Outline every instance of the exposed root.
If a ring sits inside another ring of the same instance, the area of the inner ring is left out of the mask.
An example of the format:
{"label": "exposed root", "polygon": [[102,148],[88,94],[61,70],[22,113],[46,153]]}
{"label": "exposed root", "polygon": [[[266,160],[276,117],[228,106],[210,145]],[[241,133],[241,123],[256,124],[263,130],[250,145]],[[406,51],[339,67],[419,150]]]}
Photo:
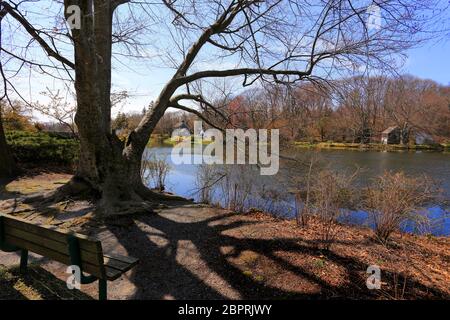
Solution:
{"label": "exposed root", "polygon": [[133,191],[130,192],[125,199],[113,194],[108,196],[104,194],[102,198],[96,203],[96,215],[101,219],[118,216],[153,213],[163,205],[176,202],[177,203],[191,203],[193,201],[179,196],[155,192],[147,188],[142,184],[133,188]]}
{"label": "exposed root", "polygon": [[155,201],[164,203],[167,202],[183,202],[192,203],[193,199],[187,199],[183,197],[165,193],[161,193],[155,192],[149,189],[143,185],[141,185],[136,188],[136,193],[145,200],[155,202]]}
{"label": "exposed root", "polygon": [[106,219],[110,217],[153,213],[162,206],[169,204],[180,203],[187,203],[191,204],[193,201],[182,197],[165,193],[159,193],[146,188],[143,184],[133,187],[126,188],[123,184],[116,189],[113,185],[108,188],[104,188],[102,193],[97,192],[93,187],[82,179],[73,177],[69,182],[55,190],[50,192],[29,196],[22,199],[21,202],[33,205],[38,211],[53,204],[59,203],[70,200],[83,199],[93,200],[95,207],[95,216],[99,219]]}
{"label": "exposed root", "polygon": [[154,203],[145,201],[135,202],[137,201],[123,201],[111,203],[107,203],[104,201],[100,201],[102,202],[97,204],[95,212],[97,218],[104,219],[112,218],[120,216],[134,215],[139,214],[149,214],[154,213],[154,209],[158,206]]}

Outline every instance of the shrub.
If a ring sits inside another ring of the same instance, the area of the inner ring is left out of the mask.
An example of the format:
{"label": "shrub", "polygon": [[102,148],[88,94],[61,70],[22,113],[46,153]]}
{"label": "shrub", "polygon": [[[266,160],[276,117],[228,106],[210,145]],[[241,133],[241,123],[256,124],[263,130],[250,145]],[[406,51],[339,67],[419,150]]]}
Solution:
{"label": "shrub", "polygon": [[165,191],[165,186],[167,175],[171,169],[166,159],[159,159],[154,155],[150,155],[149,152],[145,152],[143,158],[141,169],[141,176],[144,183],[148,185],[152,185],[160,191]]}
{"label": "shrub", "polygon": [[402,172],[396,173],[391,173],[387,172],[375,179],[371,185],[365,192],[363,205],[365,210],[370,214],[374,224],[375,233],[379,240],[385,243],[393,232],[399,230],[404,222],[411,221],[421,224],[427,223],[427,216],[420,213],[419,209],[433,199],[439,194],[439,190],[430,178],[424,175],[419,177],[409,177]]}
{"label": "shrub", "polygon": [[79,151],[79,142],[75,139],[67,137],[62,137],[44,132],[12,131],[6,132],[6,138],[16,159],[21,163],[40,164],[74,165],[78,157]]}
{"label": "shrub", "polygon": [[250,196],[254,191],[253,184],[254,174],[253,169],[256,169],[252,166],[240,165],[235,166],[233,165],[224,165],[219,173],[222,177],[219,183],[219,187],[221,191],[222,201],[227,209],[239,213],[245,212],[246,207]]}
{"label": "shrub", "polygon": [[321,155],[319,151],[316,150],[310,153],[295,154],[292,158],[295,164],[292,166],[288,166],[288,175],[292,177],[293,187],[290,192],[294,196],[293,200],[295,205],[294,209],[296,221],[298,226],[305,227],[308,225],[309,218],[313,213],[309,211],[312,209],[311,202],[311,188],[313,181],[317,176],[328,164]]}
{"label": "shrub", "polygon": [[330,170],[323,170],[316,176],[311,185],[311,198],[308,211],[314,214],[321,222],[322,228],[320,233],[321,241],[325,250],[329,250],[338,232],[338,226],[337,221],[347,208],[352,206],[356,199],[356,194],[352,187],[353,181],[357,174],[357,170],[353,175],[348,175],[344,173],[337,173]]}
{"label": "shrub", "polygon": [[214,189],[216,183],[221,180],[225,176],[219,176],[216,166],[208,164],[201,164],[197,172],[196,177],[196,182],[197,192],[199,196],[199,201],[203,203],[211,203],[213,199]]}

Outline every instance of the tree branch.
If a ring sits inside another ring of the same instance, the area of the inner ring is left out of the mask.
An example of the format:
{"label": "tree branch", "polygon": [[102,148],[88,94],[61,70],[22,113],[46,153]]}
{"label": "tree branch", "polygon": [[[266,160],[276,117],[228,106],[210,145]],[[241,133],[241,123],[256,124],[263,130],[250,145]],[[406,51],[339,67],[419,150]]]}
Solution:
{"label": "tree branch", "polygon": [[181,105],[177,102],[173,102],[175,103],[170,104],[170,107],[188,112],[194,114],[198,117],[204,121],[212,127],[221,131],[224,131],[224,129],[217,126],[210,121],[200,112],[194,109]]}
{"label": "tree branch", "polygon": [[312,71],[312,67],[310,66],[307,71],[287,70],[280,70],[253,68],[244,68],[224,70],[212,70],[202,71],[177,79],[183,84],[187,83],[204,78],[213,77],[225,77],[243,75],[256,75],[254,74],[263,75],[271,75],[275,77],[275,79],[277,75],[290,75],[297,76],[301,79],[306,77],[310,75]]}
{"label": "tree branch", "polygon": [[6,2],[2,1],[2,5],[5,11],[8,13],[23,26],[30,36],[38,42],[47,54],[49,56],[54,58],[65,65],[71,68],[71,69],[75,69],[75,64],[66,58],[62,56],[50,47],[47,43],[39,34],[40,32],[33,27],[27,20],[12,7]]}
{"label": "tree branch", "polygon": [[[223,119],[228,122],[230,120],[225,115],[214,106],[210,103],[204,99],[205,98],[201,95],[187,94],[180,94],[175,96],[170,99],[170,104],[175,104],[179,102],[181,100],[193,100],[205,105],[210,108],[215,112]],[[206,109],[204,108],[202,107],[202,109]]]}

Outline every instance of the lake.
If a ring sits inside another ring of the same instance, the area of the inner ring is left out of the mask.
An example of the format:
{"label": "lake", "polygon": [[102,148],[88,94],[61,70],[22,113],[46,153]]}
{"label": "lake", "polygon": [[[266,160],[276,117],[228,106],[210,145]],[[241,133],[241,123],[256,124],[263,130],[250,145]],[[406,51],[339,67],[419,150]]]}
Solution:
{"label": "lake", "polygon": [[[448,204],[450,200],[450,154],[435,152],[392,152],[324,149],[316,150],[293,147],[282,153],[295,158],[300,162],[280,161],[280,172],[274,176],[259,176],[259,169],[248,165],[235,165],[230,173],[230,182],[223,179],[215,184],[210,193],[211,201],[226,207],[230,200],[229,191],[224,191],[224,184],[228,185],[228,190],[233,188],[233,181],[237,181],[244,186],[239,191],[234,190],[237,199],[236,192],[240,192],[244,209],[254,208],[263,209],[275,215],[286,218],[293,218],[295,210],[294,196],[289,192],[299,184],[307,169],[309,160],[312,156],[318,160],[318,165],[338,171],[352,173],[359,167],[359,172],[355,182],[358,187],[363,187],[375,177],[386,171],[402,171],[409,175],[415,175],[426,174],[439,183],[443,190],[442,199],[445,203],[429,207],[426,213],[430,218],[431,224],[426,230],[418,229],[415,224],[409,223],[403,226],[403,231],[417,233],[430,233],[434,235],[450,236],[450,209]],[[165,158],[169,164],[171,168],[166,180],[166,190],[182,196],[194,198],[197,202],[202,199],[199,190],[203,186],[199,181],[199,176],[205,170],[205,166],[192,164],[174,164],[171,159],[172,147],[162,146],[148,147],[146,158],[153,154],[160,158]],[[358,211],[352,211],[345,219],[345,223],[366,225],[370,226],[370,221],[366,212]],[[192,159],[202,156],[195,154],[190,154],[185,156]]]}

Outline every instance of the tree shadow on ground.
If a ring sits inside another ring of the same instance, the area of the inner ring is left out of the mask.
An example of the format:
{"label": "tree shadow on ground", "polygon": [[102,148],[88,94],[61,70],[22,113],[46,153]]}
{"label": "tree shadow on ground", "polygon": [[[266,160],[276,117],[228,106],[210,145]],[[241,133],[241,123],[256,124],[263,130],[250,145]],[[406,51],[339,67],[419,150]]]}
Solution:
{"label": "tree shadow on ground", "polygon": [[54,275],[41,267],[36,265],[29,265],[27,273],[21,274],[18,267],[13,267],[8,269],[0,267],[0,295],[0,299],[17,300],[88,300],[92,300],[92,297],[78,290],[69,290],[65,282],[59,279]]}
{"label": "tree shadow on ground", "polygon": [[[241,227],[248,223],[244,221],[234,221],[228,224],[221,223],[232,215],[225,214],[194,222],[179,222],[160,215],[144,215],[129,219],[133,221],[127,228],[112,226],[108,228],[130,255],[139,258],[141,262],[130,279],[136,287],[133,299],[160,299],[164,298],[187,299],[221,299],[229,297],[229,292],[220,281],[214,283],[209,276],[206,280],[198,275],[200,269],[208,269],[243,299],[316,299],[347,298],[370,299],[379,298],[381,294],[367,289],[365,279],[361,275],[367,268],[367,264],[352,258],[341,256],[331,251],[325,253],[308,245],[300,244],[300,239],[260,239],[249,237],[237,238],[224,234],[225,231]],[[228,260],[248,250],[252,251],[271,260],[276,268],[293,273],[299,278],[320,287],[317,293],[308,293],[301,290],[290,291],[270,286],[249,276]],[[342,286],[331,285],[309,269],[295,265],[277,255],[277,251],[301,253],[318,258],[323,257],[346,268],[348,281]],[[180,243],[191,243],[196,252],[203,265],[181,263],[178,250]],[[445,293],[433,288],[429,288],[409,278],[407,286],[427,293],[429,297],[448,297]],[[163,241],[150,240],[152,234],[157,234]],[[224,254],[223,247],[233,248],[230,252]],[[156,232],[150,233],[142,229],[156,230]],[[396,276],[387,274],[386,278]]]}
{"label": "tree shadow on ground", "polygon": [[4,200],[13,199],[19,197],[20,195],[14,192],[10,192],[6,190],[6,185],[15,180],[13,179],[0,179],[0,201]]}
{"label": "tree shadow on ground", "polygon": [[[123,217],[106,221],[106,228],[129,255],[140,259],[140,264],[132,270],[129,279],[134,287],[131,295],[122,296],[118,294],[115,298],[140,299],[224,299],[228,298],[259,299],[362,299],[392,298],[396,295],[388,293],[382,296],[379,292],[368,290],[365,284],[367,264],[360,260],[340,255],[333,251],[321,251],[309,240],[277,237],[273,238],[259,238],[249,233],[241,233],[240,237],[230,236],[227,231],[253,225],[256,229],[259,221],[250,221],[231,219],[235,214],[210,215],[206,217],[197,217],[195,209],[185,208],[190,211],[189,218],[183,215],[184,207],[177,207],[177,214],[147,214]],[[319,290],[308,291],[291,285],[289,289],[283,289],[282,285],[276,287],[249,275],[230,261],[247,251],[251,251],[270,261],[275,272],[288,272],[295,275],[300,287],[304,281],[313,285]],[[91,299],[91,297],[76,290],[68,290],[65,283],[40,267],[35,274],[25,276],[23,281],[36,289],[46,299]],[[294,264],[278,254],[280,252],[301,254],[314,259],[326,259],[334,264],[344,267],[346,272],[344,285],[333,285],[326,281],[310,268]],[[408,279],[406,289],[409,293],[401,298],[439,298],[449,299],[448,294],[433,287],[428,287],[413,279]],[[384,272],[383,281],[392,283],[398,275]],[[9,286],[13,299],[20,299],[20,293],[14,292],[14,287]],[[354,246],[353,242],[341,242],[342,245]],[[45,278],[32,278],[40,274]],[[35,208],[42,209],[42,205]],[[225,251],[224,247],[231,248]],[[119,280],[113,284],[118,285]]]}

